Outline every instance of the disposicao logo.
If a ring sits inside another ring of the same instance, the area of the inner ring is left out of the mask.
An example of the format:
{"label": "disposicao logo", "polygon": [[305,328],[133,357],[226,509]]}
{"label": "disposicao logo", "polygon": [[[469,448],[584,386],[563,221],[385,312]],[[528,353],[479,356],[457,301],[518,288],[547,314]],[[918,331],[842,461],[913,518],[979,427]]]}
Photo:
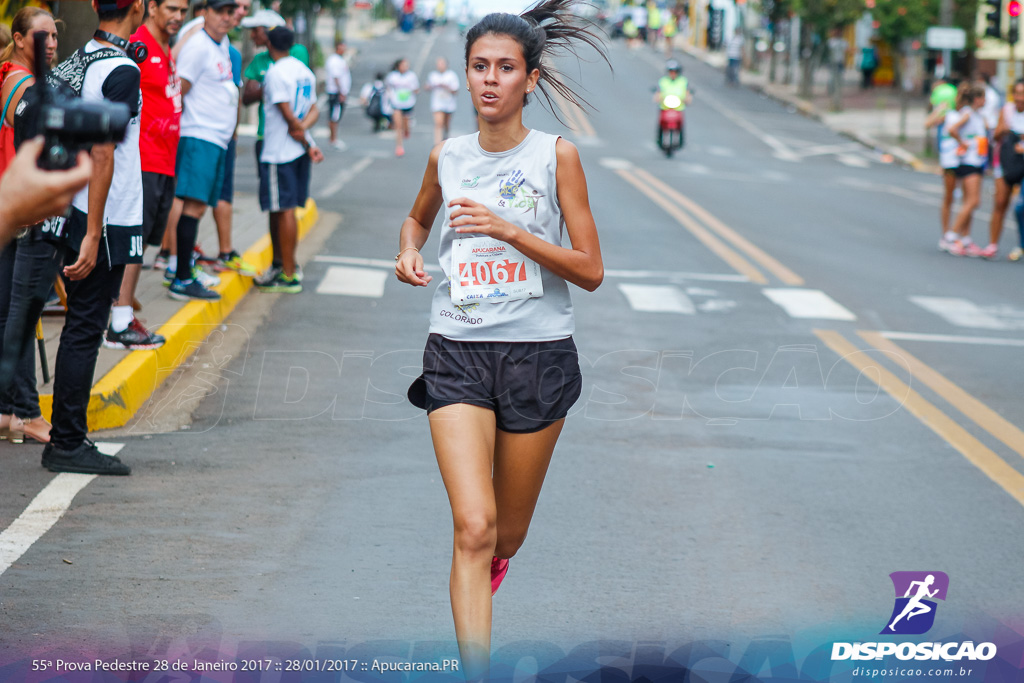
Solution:
{"label": "disposicao logo", "polygon": [[904,571],[890,573],[896,594],[895,605],[886,627],[879,634],[921,635],[932,629],[936,614],[937,604],[935,600],[945,601],[949,584],[949,577],[943,572],[935,571],[925,572]]}
{"label": "disposicao logo", "polygon": [[[942,571],[904,571],[890,573],[896,596],[892,613],[880,635],[920,635],[929,631],[934,624],[937,608],[937,600],[945,601],[949,585],[949,577]],[[987,642],[976,644],[971,641],[958,642],[901,642],[873,642],[833,643],[831,660],[879,660],[886,656],[895,655],[899,660],[937,661],[977,660],[986,661],[995,657],[997,649],[993,643]]]}

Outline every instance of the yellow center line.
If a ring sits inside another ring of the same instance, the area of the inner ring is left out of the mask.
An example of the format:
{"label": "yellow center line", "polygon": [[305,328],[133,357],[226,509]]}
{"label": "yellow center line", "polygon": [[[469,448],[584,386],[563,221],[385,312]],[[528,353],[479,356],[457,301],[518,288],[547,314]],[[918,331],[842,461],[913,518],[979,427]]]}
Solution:
{"label": "yellow center line", "polygon": [[878,332],[862,331],[857,333],[868,343],[878,349],[898,356],[908,364],[913,376],[924,384],[993,436],[1024,458],[1024,432],[1015,426],[992,409],[941,374]]}
{"label": "yellow center line", "polygon": [[705,246],[728,264],[739,273],[745,276],[751,281],[758,284],[767,284],[767,278],[756,267],[702,226],[694,219],[647,184],[634,176],[630,170],[620,169],[615,171],[624,179],[662,208],[674,218]]}
{"label": "yellow center line", "polygon": [[844,360],[885,391],[925,425],[955,448],[970,462],[1021,504],[1024,505],[1024,476],[935,406],[860,349],[834,330],[814,330],[815,335]]}
{"label": "yellow center line", "polygon": [[638,176],[672,198],[713,230],[771,273],[786,285],[801,286],[805,283],[804,279],[711,214],[695,202],[641,168],[633,168]]}
{"label": "yellow center line", "polygon": [[562,95],[555,91],[553,96],[559,108],[567,120],[571,129],[575,132],[592,137],[596,137],[596,131],[581,108],[565,99]]}

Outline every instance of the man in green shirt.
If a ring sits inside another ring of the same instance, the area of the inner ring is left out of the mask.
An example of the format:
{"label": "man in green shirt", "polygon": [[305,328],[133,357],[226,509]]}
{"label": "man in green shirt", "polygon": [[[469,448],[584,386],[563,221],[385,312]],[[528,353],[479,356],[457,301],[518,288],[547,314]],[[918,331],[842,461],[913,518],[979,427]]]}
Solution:
{"label": "man in green shirt", "polygon": [[[242,95],[242,103],[246,106],[259,102],[257,139],[255,149],[257,164],[259,168],[263,144],[265,116],[263,104],[263,83],[266,72],[273,63],[268,50],[264,50],[254,56],[244,72],[245,83]],[[274,11],[264,9],[242,20],[241,26],[250,29],[253,43],[259,48],[267,48],[269,44],[267,33],[273,28],[286,25],[285,20]],[[269,229],[273,251],[272,265],[264,274],[255,280],[256,284],[272,281],[282,268],[282,262],[277,221],[274,212],[269,214]],[[289,52],[291,56],[295,57],[309,67],[309,54],[306,46],[296,43]],[[296,265],[295,273],[301,280],[301,272]],[[260,183],[263,184],[265,174],[260,173]]]}

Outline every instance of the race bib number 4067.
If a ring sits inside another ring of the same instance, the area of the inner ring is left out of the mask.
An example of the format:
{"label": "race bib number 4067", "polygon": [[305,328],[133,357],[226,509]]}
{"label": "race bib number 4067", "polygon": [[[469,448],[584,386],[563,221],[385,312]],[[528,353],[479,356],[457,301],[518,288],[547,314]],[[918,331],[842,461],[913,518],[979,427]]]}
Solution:
{"label": "race bib number 4067", "polygon": [[488,302],[493,303],[539,297],[544,294],[540,266],[506,243],[489,237],[459,238],[454,241],[452,251],[451,286],[451,299],[454,304]]}

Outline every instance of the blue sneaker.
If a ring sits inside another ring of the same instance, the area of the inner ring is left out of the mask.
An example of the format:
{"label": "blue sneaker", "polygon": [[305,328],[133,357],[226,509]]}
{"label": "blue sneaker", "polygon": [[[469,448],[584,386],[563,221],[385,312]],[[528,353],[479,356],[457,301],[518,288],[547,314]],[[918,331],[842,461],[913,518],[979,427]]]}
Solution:
{"label": "blue sneaker", "polygon": [[169,296],[174,299],[179,300],[187,300],[192,299],[208,301],[216,301],[221,299],[220,294],[203,286],[198,280],[194,279],[185,282],[175,279],[169,286]]}

